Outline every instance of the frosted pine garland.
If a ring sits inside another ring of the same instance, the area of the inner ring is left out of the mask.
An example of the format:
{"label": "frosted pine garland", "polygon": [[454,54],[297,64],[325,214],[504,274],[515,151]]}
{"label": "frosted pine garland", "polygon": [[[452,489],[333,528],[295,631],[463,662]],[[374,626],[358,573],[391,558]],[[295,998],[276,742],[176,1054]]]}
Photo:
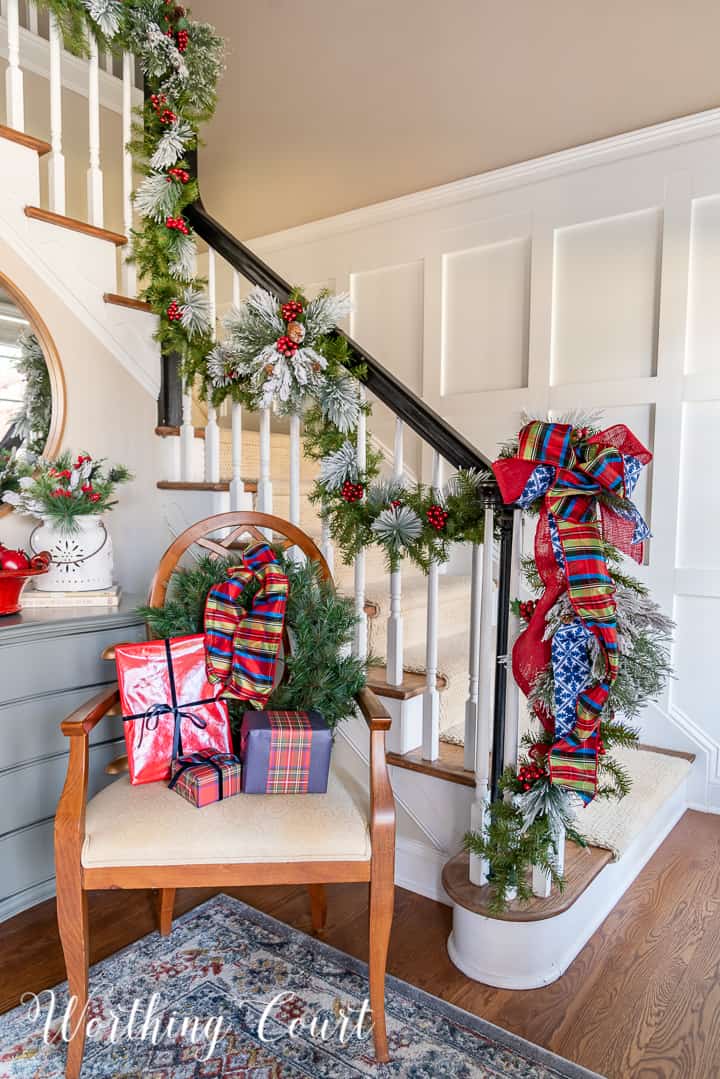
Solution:
{"label": "frosted pine garland", "polygon": [[167,129],[160,139],[150,161],[151,167],[156,170],[166,169],[175,165],[195,143],[195,135],[190,124],[178,118]]}
{"label": "frosted pine garland", "polygon": [[322,294],[309,303],[305,315],[307,332],[309,337],[325,335],[331,332],[350,312],[352,305],[349,293],[341,293],[336,295]]}
{"label": "frosted pine garland", "polygon": [[361,405],[358,381],[348,376],[344,376],[334,381],[326,381],[321,385],[318,396],[318,400],[323,416],[343,434],[348,434],[356,428],[360,417]]}
{"label": "frosted pine garland", "polygon": [[184,290],[180,304],[181,322],[189,337],[208,335],[211,331],[211,307],[207,296],[203,291],[190,287]]}
{"label": "frosted pine garland", "polygon": [[84,0],[84,5],[90,17],[98,26],[102,34],[109,39],[113,38],[118,32],[120,24],[120,18],[122,11],[122,4],[117,0]]}
{"label": "frosted pine garland", "polygon": [[[164,222],[168,216],[172,215],[182,186],[164,173],[152,172],[142,181],[134,195],[134,202],[137,209],[140,214],[157,222]],[[191,243],[188,237],[182,237]]]}
{"label": "frosted pine garland", "polygon": [[422,523],[417,513],[409,507],[402,505],[383,509],[372,523],[371,528],[391,556],[396,556],[418,539],[422,532]]}
{"label": "frosted pine garland", "polygon": [[320,483],[329,491],[339,490],[346,481],[357,483],[359,476],[357,457],[357,451],[351,442],[346,440],[339,450],[326,456],[321,462],[320,469]]}
{"label": "frosted pine garland", "polygon": [[194,278],[196,263],[196,248],[194,238],[177,230],[173,230],[168,240],[168,268],[174,279],[181,282],[191,282]]}

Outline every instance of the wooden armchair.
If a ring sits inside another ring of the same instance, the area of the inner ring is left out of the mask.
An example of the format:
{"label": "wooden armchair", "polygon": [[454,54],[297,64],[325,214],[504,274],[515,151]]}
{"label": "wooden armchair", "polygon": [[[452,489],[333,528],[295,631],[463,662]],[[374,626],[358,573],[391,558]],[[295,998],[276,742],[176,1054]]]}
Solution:
{"label": "wooden armchair", "polygon": [[[356,698],[370,731],[370,806],[348,778],[334,768],[327,795],[307,796],[307,812],[282,815],[282,836],[263,827],[258,841],[257,819],[266,798],[299,797],[241,795],[211,806],[215,854],[222,848],[222,857],[207,863],[203,831],[211,824],[207,809],[200,813],[160,783],[131,787],[123,774],[87,803],[89,734],[119,702],[117,686],[99,693],[62,723],[61,729],[69,739],[68,773],[55,818],[55,843],[58,921],[71,995],[76,998],[76,1017],[84,1016],[88,993],[89,946],[87,892],[96,889],[159,889],[158,916],[160,933],[170,933],[175,892],[178,887],[277,884],[305,884],[309,891],[313,929],[321,931],[326,915],[324,883],[369,881],[369,977],[376,1060],[388,1061],[384,1000],[385,970],[394,903],[395,808],[385,757],[385,735],[392,722],[378,699],[366,688]],[[163,555],[150,588],[149,604],[162,606],[173,571],[193,544],[223,558],[243,541],[270,536],[286,549],[295,546],[319,565],[323,578],[332,578],[322,554],[309,536],[277,517],[253,512],[232,512],[204,519],[182,533]],[[81,1020],[68,1048],[66,1077],[76,1079],[80,1075],[85,1039],[85,1020]],[[185,856],[167,848],[167,835],[181,835]],[[319,827],[313,830],[312,818],[322,822],[323,842],[318,844]],[[226,837],[227,847],[217,840],[218,831]],[[249,853],[243,850],[250,832]],[[222,818],[225,832],[215,826]]]}

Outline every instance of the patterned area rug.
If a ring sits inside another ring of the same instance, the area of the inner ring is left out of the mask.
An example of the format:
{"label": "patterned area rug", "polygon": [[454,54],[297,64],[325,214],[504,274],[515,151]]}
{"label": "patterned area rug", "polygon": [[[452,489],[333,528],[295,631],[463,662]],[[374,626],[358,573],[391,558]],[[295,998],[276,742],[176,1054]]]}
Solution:
{"label": "patterned area rug", "polygon": [[[227,896],[218,896],[176,921],[170,938],[151,934],[92,968],[90,978],[92,1037],[87,1041],[82,1079],[117,1077],[128,1079],[350,1079],[354,1077],[426,1079],[469,1079],[500,1076],[527,1079],[586,1078],[594,1074],[400,981],[389,978],[387,1006],[391,1064],[374,1063],[371,1037],[358,1037],[357,1027],[367,993],[366,965]],[[56,989],[54,1018],[48,1024],[49,993],[0,1017],[0,1077],[6,1079],[62,1079],[65,1051],[60,1029],[67,988]]]}

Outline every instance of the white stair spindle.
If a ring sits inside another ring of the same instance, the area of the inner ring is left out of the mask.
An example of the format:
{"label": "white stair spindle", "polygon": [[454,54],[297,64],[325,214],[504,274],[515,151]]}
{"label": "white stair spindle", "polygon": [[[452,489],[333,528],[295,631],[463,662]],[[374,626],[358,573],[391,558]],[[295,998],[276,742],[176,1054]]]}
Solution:
{"label": "white stair spindle", "polygon": [[106,72],[110,75],[114,75],[114,69],[113,58],[112,54],[109,50],[105,50],[104,55],[104,67]]}
{"label": "white stair spindle", "polygon": [[194,427],[192,421],[192,387],[184,387],[182,398],[182,424],[180,430],[180,464],[181,470],[180,481],[185,482],[191,482],[193,475]]}
{"label": "white stair spindle", "polygon": [[334,574],[334,547],[331,536],[328,522],[323,518],[321,525],[321,550],[326,561],[331,574]]}
{"label": "white stair spindle", "polygon": [[[437,562],[432,562],[428,575],[426,650],[426,688],[423,700],[423,725],[422,758],[426,760],[436,760],[439,755],[439,693],[437,688],[439,589],[439,566]],[[439,453],[433,450],[432,487],[439,494],[441,465]]]}
{"label": "white stair spindle", "polygon": [[[389,684],[397,686],[403,684],[404,630],[401,604],[402,590],[401,568],[399,568],[390,573],[390,610],[387,622],[387,680]],[[402,482],[404,466],[404,422],[398,418],[395,425],[393,477]]]}
{"label": "white stair spindle", "polygon": [[[505,739],[504,766],[516,767],[519,750],[519,720],[520,698],[519,689],[508,665],[505,716]],[[516,509],[513,514],[513,536],[511,558],[510,593],[511,601],[518,598],[521,575],[521,559],[522,551],[521,532],[522,510]],[[510,611],[508,630],[508,664],[514,642],[520,630],[520,618]]]}
{"label": "white stair spindle", "polygon": [[472,772],[475,767],[479,676],[480,654],[480,629],[482,594],[482,573],[483,549],[480,544],[473,544],[471,555],[470,637],[469,643],[468,676],[468,696],[466,701],[465,712],[464,768]]}
{"label": "white stair spindle", "polygon": [[[533,866],[532,871],[531,886],[533,895],[539,898],[548,898],[552,892],[552,875],[538,866]],[[560,877],[564,874],[565,850],[566,833],[564,825],[560,825],[555,836],[557,854],[554,860],[555,870]]]}
{"label": "white stair spindle", "polygon": [[289,519],[292,524],[299,525],[300,521],[300,462],[301,458],[300,443],[300,415],[293,414],[290,418],[290,427],[289,450],[290,457],[289,466],[289,480],[290,484],[289,499]]}
{"label": "white stair spindle", "polygon": [[103,228],[104,219],[103,196],[103,177],[100,161],[100,105],[99,82],[99,58],[97,42],[91,34],[89,40],[88,90],[89,128],[89,167],[87,171],[87,195],[89,224]]}
{"label": "white stair spindle", "polygon": [[[471,808],[470,826],[473,831],[484,832],[490,788],[490,761],[492,718],[494,654],[493,647],[493,608],[495,600],[493,578],[493,544],[494,512],[492,506],[487,506],[484,515],[484,542],[482,546],[478,662],[478,691],[476,708],[475,757],[474,767],[476,780],[475,799]],[[469,859],[469,876],[472,883],[481,886],[487,883],[488,863],[471,852]]]}
{"label": "white stair spindle", "polygon": [[[218,483],[220,479],[220,435],[216,407],[210,402],[208,403],[207,422],[205,432],[205,482],[210,483]],[[208,248],[208,295],[210,310],[210,317],[211,333],[215,338],[216,328],[217,295],[216,282],[216,254],[213,248]]]}
{"label": "white stair spindle", "polygon": [[[355,560],[354,567],[354,595],[356,620],[354,653],[360,660],[366,660],[368,652],[368,632],[367,617],[365,609],[366,567],[365,551],[360,551]],[[367,465],[366,442],[367,438],[366,417],[364,410],[361,410],[358,422],[357,435],[357,463],[359,472],[362,476],[365,472]],[[365,400],[365,391],[361,386],[360,391],[361,405]]]}
{"label": "white stair spindle", "polygon": [[51,150],[48,161],[48,176],[49,204],[51,211],[64,215],[66,208],[66,195],[65,162],[62,147],[62,41],[56,18],[51,12],[49,18],[50,96],[50,118]]}
{"label": "white stair spindle", "polygon": [[35,0],[28,0],[27,5],[27,27],[30,32],[37,35],[38,33],[38,10]]}
{"label": "white stair spindle", "polygon": [[231,510],[236,511],[242,508],[244,499],[245,491],[242,475],[242,405],[238,402],[233,402],[231,413],[231,440],[232,462],[232,477],[230,487],[230,498]]}
{"label": "white stair spindle", "polygon": [[7,125],[17,131],[24,131],[24,100],[23,75],[20,65],[19,47],[20,48],[19,0],[6,0],[4,13],[7,21],[7,32],[8,64],[5,75],[6,83],[6,115]]}
{"label": "white stair spindle", "polygon": [[[129,239],[133,224],[133,206],[132,202],[133,178],[133,164],[132,155],[128,148],[132,135],[132,94],[134,86],[135,61],[132,53],[124,52],[122,60],[122,179],[123,221],[125,234]],[[135,265],[127,261],[133,250],[129,242],[125,249],[122,260],[122,287],[125,295],[135,297],[137,290],[137,278]]]}
{"label": "white stair spindle", "polygon": [[259,512],[271,514],[273,510],[272,482],[270,477],[271,459],[271,412],[269,408],[264,408],[260,410],[259,467],[259,475],[257,495],[257,508]]}

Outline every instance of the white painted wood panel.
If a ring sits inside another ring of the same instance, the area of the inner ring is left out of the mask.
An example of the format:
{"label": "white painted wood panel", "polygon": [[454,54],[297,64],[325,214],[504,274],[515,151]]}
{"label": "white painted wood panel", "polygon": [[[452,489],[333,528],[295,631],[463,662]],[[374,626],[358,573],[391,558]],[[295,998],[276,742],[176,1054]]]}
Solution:
{"label": "white painted wood panel", "polygon": [[442,393],[448,395],[488,390],[521,388],[527,385],[530,265],[530,242],[526,237],[443,255],[442,348]]}
{"label": "white painted wood panel", "polygon": [[[421,358],[421,396],[491,458],[501,441],[517,429],[524,409],[536,414],[594,407],[604,409],[606,423],[627,422],[656,456],[638,488],[636,501],[654,529],[648,564],[638,571],[660,603],[678,619],[677,675],[660,702],[642,717],[644,739],[698,753],[698,803],[720,808],[720,729],[708,703],[714,695],[710,678],[718,659],[712,628],[720,591],[720,502],[713,479],[714,436],[720,417],[720,110],[713,111],[582,147],[256,240],[251,245],[291,281],[356,280],[354,324],[361,339],[396,373],[407,380],[406,354],[382,346],[411,340]],[[423,298],[404,305],[402,317],[416,310],[417,325],[399,328],[397,303],[386,302],[381,283],[400,279],[408,287],[409,266],[423,264]]]}

